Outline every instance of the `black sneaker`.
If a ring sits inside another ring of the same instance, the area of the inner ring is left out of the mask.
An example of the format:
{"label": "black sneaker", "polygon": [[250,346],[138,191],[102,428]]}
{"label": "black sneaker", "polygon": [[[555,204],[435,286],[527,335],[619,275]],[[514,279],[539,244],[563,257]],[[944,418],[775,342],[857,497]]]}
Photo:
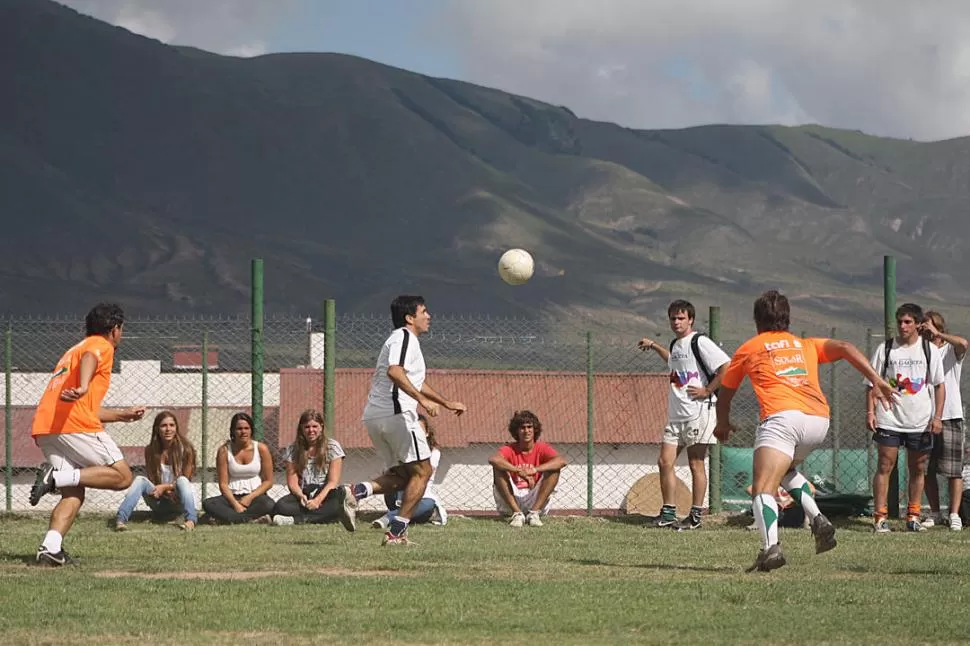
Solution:
{"label": "black sneaker", "polygon": [[662,507],[660,514],[654,521],[656,527],[670,527],[675,525],[678,521],[676,514],[676,508],[670,507]]}
{"label": "black sneaker", "polygon": [[787,563],[779,544],[774,544],[765,550],[761,550],[758,555],[755,562],[746,572],[751,572],[756,571],[767,572],[782,567]]}
{"label": "black sneaker", "polygon": [[36,478],[29,495],[29,505],[36,506],[44,495],[55,492],[56,488],[53,478],[54,469],[52,465],[43,464],[38,472]]}
{"label": "black sneaker", "polygon": [[358,501],[353,492],[350,486],[344,485],[341,489],[343,493],[343,498],[340,510],[339,519],[344,528],[348,531],[353,532],[357,529],[357,515]]}
{"label": "black sneaker", "polygon": [[815,540],[816,546],[816,554],[820,554],[835,548],[837,544],[835,537],[835,528],[824,515],[820,514],[815,517],[811,523],[811,530]]}
{"label": "black sneaker", "polygon": [[48,567],[73,566],[78,565],[78,562],[62,549],[58,553],[53,553],[47,550],[44,546],[40,546],[37,551],[36,558],[36,564]]}
{"label": "black sneaker", "polygon": [[697,529],[701,527],[701,516],[691,513],[684,518],[676,523],[673,527],[679,532]]}

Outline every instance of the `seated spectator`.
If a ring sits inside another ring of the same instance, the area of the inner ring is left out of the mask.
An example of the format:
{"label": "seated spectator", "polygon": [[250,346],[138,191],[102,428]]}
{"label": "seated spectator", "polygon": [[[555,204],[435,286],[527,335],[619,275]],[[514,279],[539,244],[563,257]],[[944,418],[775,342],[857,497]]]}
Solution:
{"label": "seated spectator", "polygon": [[[430,461],[432,473],[421,499],[413,510],[410,523],[428,523],[443,525],[447,524],[447,513],[437,493],[435,485],[436,472],[440,462],[441,454],[435,435],[433,427],[429,426],[428,421],[425,415],[419,413],[418,420],[426,434],[428,444],[431,449]],[[384,499],[389,511],[384,516],[372,522],[372,527],[386,530],[400,506],[402,492],[397,492],[393,494],[385,494]]]}
{"label": "seated spectator", "polygon": [[181,529],[192,531],[197,523],[195,496],[191,482],[196,466],[196,452],[190,441],[182,435],[176,417],[169,410],[157,414],[153,422],[151,440],[144,450],[147,477],[137,476],[127,492],[117,512],[115,527],[117,531],[125,531],[131,515],[141,498],[151,511],[153,519],[165,521],[175,519],[181,511],[184,519]]}
{"label": "seated spectator", "polygon": [[537,416],[529,410],[515,411],[507,428],[514,441],[503,446],[488,460],[493,468],[493,492],[498,512],[510,517],[509,526],[521,527],[526,523],[534,527],[543,526],[540,516],[547,514],[551,495],[559,481],[560,471],[568,463],[549,444],[539,441],[542,433],[542,426]]}
{"label": "seated spectator", "polygon": [[255,521],[269,515],[274,507],[274,501],[266,494],[273,485],[273,468],[272,457],[266,445],[253,439],[253,420],[248,414],[240,412],[233,416],[230,426],[230,439],[218,449],[216,460],[218,484],[220,495],[207,498],[202,505],[209,520],[218,523],[235,524]]}
{"label": "seated spectator", "polygon": [[346,489],[340,486],[343,459],[346,455],[337,440],[327,438],[324,432],[324,421],[321,413],[313,409],[302,412],[298,422],[296,441],[283,451],[282,456],[286,471],[286,481],[290,493],[284,496],[277,502],[273,511],[272,522],[277,525],[312,523],[327,523],[340,520],[349,531],[355,530],[355,522],[344,513],[344,497]]}

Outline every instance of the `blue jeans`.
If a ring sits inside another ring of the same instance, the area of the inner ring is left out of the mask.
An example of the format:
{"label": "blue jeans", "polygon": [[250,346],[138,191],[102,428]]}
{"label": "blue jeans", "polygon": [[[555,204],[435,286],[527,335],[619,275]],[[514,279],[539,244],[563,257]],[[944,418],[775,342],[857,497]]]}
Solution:
{"label": "blue jeans", "polygon": [[[426,523],[431,520],[435,507],[435,501],[431,498],[422,498],[413,508],[410,521],[415,524]],[[395,494],[390,494],[385,497],[385,503],[392,503],[387,505],[389,510],[385,516],[389,520],[395,517],[398,510],[400,500],[395,498],[390,498]]]}
{"label": "blue jeans", "polygon": [[120,522],[128,522],[139,500],[142,499],[152,512],[153,517],[174,518],[181,511],[186,521],[198,522],[195,504],[194,491],[191,484],[185,476],[178,477],[174,483],[178,501],[174,501],[167,497],[159,498],[150,495],[155,489],[155,484],[143,476],[137,476],[127,492],[118,510],[116,520]]}

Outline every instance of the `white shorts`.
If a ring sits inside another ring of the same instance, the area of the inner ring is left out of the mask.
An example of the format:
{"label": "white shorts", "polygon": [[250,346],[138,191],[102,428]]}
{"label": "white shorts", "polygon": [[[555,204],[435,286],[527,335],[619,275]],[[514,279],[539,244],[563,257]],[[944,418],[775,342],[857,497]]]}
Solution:
{"label": "white shorts", "polygon": [[714,433],[717,420],[715,408],[704,403],[700,415],[694,420],[683,422],[670,421],[664,429],[662,443],[688,447],[695,445],[708,445],[717,443]]}
{"label": "white shorts", "polygon": [[805,458],[819,445],[825,441],[830,420],[826,417],[808,415],[800,411],[789,410],[780,412],[770,416],[761,423],[756,430],[754,448],[769,447],[785,453],[794,461],[799,462]]}
{"label": "white shorts", "polygon": [[[511,487],[513,494],[522,513],[528,513],[533,510],[537,499],[540,487],[541,479],[532,489],[524,489],[516,487],[513,482]],[[513,511],[502,498],[498,492],[498,488],[493,485],[493,494],[496,505],[497,511],[502,514],[507,516],[511,515]],[[552,494],[543,509],[539,510],[540,515],[547,515],[551,504]],[[552,493],[556,493],[554,489]]]}
{"label": "white shorts", "polygon": [[77,469],[94,466],[109,466],[124,459],[123,454],[109,434],[103,431],[95,433],[54,434],[37,436],[36,441],[47,461],[57,471]]}
{"label": "white shorts", "polygon": [[410,411],[404,411],[399,414],[380,418],[364,420],[365,427],[379,456],[388,468],[430,459],[431,452],[424,429],[418,421],[417,413]]}

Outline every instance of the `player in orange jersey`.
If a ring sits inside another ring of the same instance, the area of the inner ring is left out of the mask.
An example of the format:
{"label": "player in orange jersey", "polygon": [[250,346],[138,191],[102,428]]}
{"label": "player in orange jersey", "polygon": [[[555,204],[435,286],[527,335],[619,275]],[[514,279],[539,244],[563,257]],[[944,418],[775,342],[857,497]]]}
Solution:
{"label": "player in orange jersey", "polygon": [[85,318],[86,338],[65,352],[57,364],[36,410],[32,428],[32,436],[48,461],[40,470],[30,493],[30,505],[35,506],[43,495],[59,490],[62,496],[52,513],[47,534],[37,551],[36,560],[39,565],[58,566],[76,563],[62,548],[62,539],[72,525],[83,502],[86,487],[120,491],[129,488],[133,479],[131,470],[113,439],[103,429],[103,423],[136,421],[143,417],[145,408],[103,409],[101,405],[110,383],[114,352],[122,336],[124,313],[117,304],[100,303],[92,309]]}
{"label": "player in orange jersey", "polygon": [[818,554],[836,547],[835,528],[820,511],[812,496],[810,485],[796,468],[826,436],[829,424],[829,407],[819,385],[817,365],[845,359],[872,383],[874,396],[888,408],[893,402],[893,388],[873,369],[864,355],[849,342],[820,338],[801,339],[789,333],[790,307],[787,298],[776,291],[767,291],[754,302],[754,317],[758,334],[746,342],[736,351],[722,380],[718,402],[715,435],[721,441],[727,441],[733,428],[730,421],[731,402],[745,376],[749,377],[761,409],[761,420],[755,435],[753,466],[753,514],[762,539],[762,548],[754,564],[749,570],[768,571],[784,566],[786,562],[778,541],[778,510],[775,494],[782,485],[802,507],[810,522]]}

